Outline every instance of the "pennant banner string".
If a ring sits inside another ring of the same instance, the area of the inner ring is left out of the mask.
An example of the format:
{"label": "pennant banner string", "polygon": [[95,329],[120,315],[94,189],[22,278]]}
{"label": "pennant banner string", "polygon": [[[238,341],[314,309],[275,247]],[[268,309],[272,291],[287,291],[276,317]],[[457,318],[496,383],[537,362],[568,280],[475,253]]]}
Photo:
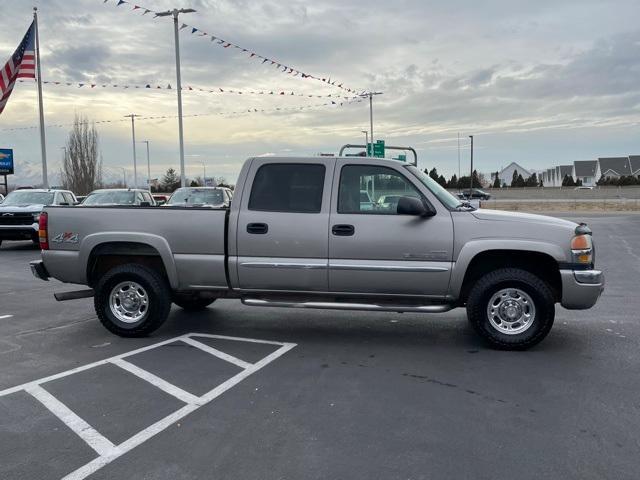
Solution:
{"label": "pennant banner string", "polygon": [[[183,118],[190,117],[221,116],[237,116],[258,113],[271,113],[286,112],[301,111],[329,106],[339,107],[356,103],[361,103],[364,99],[357,97],[347,101],[333,101],[311,105],[287,107],[279,107],[268,109],[250,108],[229,112],[201,113],[183,115]],[[141,120],[150,120],[173,119],[178,117],[174,115],[164,115],[162,116],[144,116],[136,117],[136,121]],[[116,119],[107,119],[88,122],[90,124],[100,124],[126,122],[130,122],[130,119],[122,118]],[[27,126],[25,127],[3,128],[0,131],[12,131],[29,130],[39,128],[38,126]],[[73,126],[73,122],[69,124],[48,124],[45,128],[61,128]]]}
{"label": "pennant banner string", "polygon": [[[309,74],[271,58],[261,55],[250,49],[241,46],[198,28],[182,22],[180,30],[188,29],[192,35],[200,37],[208,37],[214,45],[227,49],[240,50],[242,54],[246,54],[249,59],[255,60],[273,67],[286,74],[296,77],[315,80],[323,83],[343,90],[349,93],[360,94],[366,92],[347,87],[343,82],[339,82],[329,76],[322,77]],[[132,7],[130,11],[142,12],[141,16],[152,13],[154,18],[159,17],[158,12],[153,10],[125,0],[103,0],[103,3],[111,3],[119,7],[123,5],[128,5]]]}
{"label": "pennant banner string", "polygon": [[[343,96],[339,94],[329,94],[323,95],[311,94],[307,94],[286,90],[242,90],[227,88],[206,88],[191,86],[184,86],[181,90],[206,93],[217,94],[259,95],[307,97],[308,98],[337,98],[348,99],[357,98],[357,96]],[[63,86],[88,89],[110,88],[127,89],[171,90],[176,89],[170,83],[165,86],[156,84],[133,85],[127,84],[111,84],[84,82],[72,82],[43,80],[43,85]],[[17,80],[21,83],[29,83],[35,80]]]}

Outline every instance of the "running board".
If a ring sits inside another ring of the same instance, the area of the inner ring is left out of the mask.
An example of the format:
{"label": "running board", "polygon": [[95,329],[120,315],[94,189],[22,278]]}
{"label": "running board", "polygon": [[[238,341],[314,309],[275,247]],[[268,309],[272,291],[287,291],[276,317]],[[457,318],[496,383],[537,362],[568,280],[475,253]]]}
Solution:
{"label": "running board", "polygon": [[85,289],[81,290],[66,292],[54,293],[54,296],[57,301],[64,301],[80,299],[94,297],[95,293],[93,289]]}
{"label": "running board", "polygon": [[269,300],[249,298],[243,298],[242,303],[248,306],[271,307],[300,308],[323,309],[352,310],[391,312],[424,313],[442,313],[453,309],[454,305],[444,304],[422,305],[410,306],[412,305],[388,305],[357,303],[327,302],[314,301],[304,302],[269,301]]}

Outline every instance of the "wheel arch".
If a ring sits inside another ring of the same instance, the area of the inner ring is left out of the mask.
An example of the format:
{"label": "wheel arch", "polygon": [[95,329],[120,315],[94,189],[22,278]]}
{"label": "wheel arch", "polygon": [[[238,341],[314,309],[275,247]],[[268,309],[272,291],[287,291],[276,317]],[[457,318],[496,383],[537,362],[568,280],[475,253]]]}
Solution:
{"label": "wheel arch", "polygon": [[80,264],[86,266],[86,277],[88,285],[93,286],[103,273],[116,266],[131,263],[136,263],[144,265],[157,271],[165,277],[172,289],[176,289],[178,285],[177,272],[171,251],[165,239],[156,235],[147,234],[141,235],[118,232],[85,237],[80,250]]}
{"label": "wheel arch", "polygon": [[562,296],[562,285],[558,263],[564,260],[564,255],[560,248],[554,245],[535,242],[527,242],[519,245],[501,246],[497,245],[492,248],[462,251],[452,273],[451,286],[452,297],[455,297],[461,306],[465,303],[471,287],[481,276],[490,271],[505,267],[520,268],[536,275],[547,282],[552,289],[555,301],[560,301]]}

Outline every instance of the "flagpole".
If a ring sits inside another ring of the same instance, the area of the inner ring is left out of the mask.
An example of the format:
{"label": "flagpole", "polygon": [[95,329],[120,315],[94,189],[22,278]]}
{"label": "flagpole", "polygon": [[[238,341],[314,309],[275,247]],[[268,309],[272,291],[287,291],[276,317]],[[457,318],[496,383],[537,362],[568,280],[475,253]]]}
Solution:
{"label": "flagpole", "polygon": [[46,144],[45,133],[43,103],[42,89],[41,70],[39,42],[39,36],[37,12],[37,7],[33,7],[33,12],[35,28],[36,69],[38,93],[39,116],[41,149],[42,165],[42,178],[43,188],[48,188],[49,186],[47,172]]}

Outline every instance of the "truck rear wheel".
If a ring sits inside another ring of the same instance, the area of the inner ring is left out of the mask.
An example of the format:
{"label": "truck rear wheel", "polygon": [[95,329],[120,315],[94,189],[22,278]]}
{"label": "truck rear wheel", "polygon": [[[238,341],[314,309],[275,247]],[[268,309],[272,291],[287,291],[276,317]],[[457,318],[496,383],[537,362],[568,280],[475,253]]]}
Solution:
{"label": "truck rear wheel", "polygon": [[555,309],[554,296],[548,284],[534,274],[524,270],[513,268],[503,268],[488,273],[479,279],[470,291],[467,301],[467,309],[468,319],[477,332],[495,348],[506,350],[522,350],[532,347],[546,337],[554,323]]}
{"label": "truck rear wheel", "polygon": [[198,311],[203,310],[206,308],[216,300],[216,298],[204,297],[197,294],[177,294],[177,293],[173,295],[173,302],[178,306],[187,311]]}
{"label": "truck rear wheel", "polygon": [[110,332],[123,337],[141,337],[150,334],[162,325],[169,315],[171,293],[166,281],[159,273],[145,266],[136,264],[128,264],[116,267],[107,272],[100,280],[95,289],[94,304],[97,315],[101,322]]}

